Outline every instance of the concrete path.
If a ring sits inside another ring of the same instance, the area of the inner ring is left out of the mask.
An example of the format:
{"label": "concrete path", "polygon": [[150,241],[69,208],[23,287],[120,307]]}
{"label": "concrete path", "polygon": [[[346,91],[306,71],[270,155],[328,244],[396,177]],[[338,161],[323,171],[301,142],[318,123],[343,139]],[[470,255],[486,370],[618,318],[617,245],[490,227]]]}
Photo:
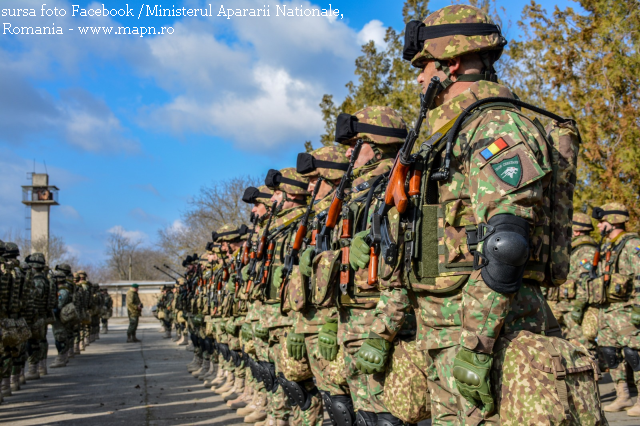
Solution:
{"label": "concrete path", "polygon": [[[49,375],[37,381],[30,381],[0,405],[0,423],[15,426],[46,425],[113,425],[124,424],[128,426],[201,425],[247,425],[229,409],[218,395],[205,388],[186,371],[186,364],[191,361],[193,354],[162,338],[157,320],[144,318],[140,324],[138,337],[142,339],[143,344],[125,344],[127,320],[111,319],[109,333],[90,345],[85,352],[71,360],[67,367],[58,369],[49,369]],[[632,418],[623,413],[615,413],[607,416],[611,425],[620,426],[640,425],[640,418]],[[606,404],[615,397],[611,382],[605,379],[601,384],[601,394]],[[50,362],[55,358],[55,347],[51,343],[49,351]],[[419,426],[428,426],[431,422],[421,422]],[[324,426],[330,426],[330,422],[325,418]],[[49,342],[54,343],[50,334]]]}

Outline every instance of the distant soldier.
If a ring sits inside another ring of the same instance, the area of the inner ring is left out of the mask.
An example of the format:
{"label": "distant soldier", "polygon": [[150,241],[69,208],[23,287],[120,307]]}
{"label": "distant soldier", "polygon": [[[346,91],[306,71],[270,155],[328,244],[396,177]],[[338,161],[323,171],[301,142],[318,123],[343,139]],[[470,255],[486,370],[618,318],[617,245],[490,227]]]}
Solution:
{"label": "distant soldier", "polygon": [[34,380],[40,378],[38,367],[39,366],[41,353],[40,346],[42,339],[46,337],[46,327],[45,320],[47,316],[46,310],[49,287],[49,283],[45,273],[46,263],[44,254],[40,253],[34,253],[26,257],[25,261],[31,269],[30,273],[31,291],[30,297],[31,305],[30,315],[31,337],[27,343],[28,365],[28,371],[25,376],[27,380]]}
{"label": "distant soldier", "polygon": [[136,342],[141,342],[136,336],[139,318],[143,307],[138,294],[138,284],[134,283],[131,286],[126,296],[126,302],[129,320],[129,326],[127,332],[127,343]]}
{"label": "distant soldier", "polygon": [[[66,366],[71,352],[73,352],[73,335],[75,322],[78,320],[77,313],[73,304],[73,290],[66,278],[65,273],[59,270],[54,270],[53,277],[57,285],[57,304],[54,310],[55,318],[52,328],[58,355],[54,361],[50,366],[52,368],[60,368]],[[75,315],[70,317],[69,313]]]}
{"label": "distant soldier", "polygon": [[599,221],[598,228],[605,237],[602,244],[597,277],[589,282],[589,286],[594,289],[599,289],[600,299],[593,301],[600,305],[599,326],[597,338],[598,344],[608,366],[616,391],[616,398],[613,403],[604,407],[604,411],[611,412],[626,410],[629,416],[640,416],[640,400],[634,405],[631,400],[627,383],[626,366],[622,359],[633,368],[635,384],[640,385],[640,314],[640,238],[637,233],[626,231],[626,224],[629,220],[629,210],[621,203],[610,203],[594,209],[592,216]]}
{"label": "distant soldier", "polygon": [[101,319],[102,326],[101,333],[108,334],[108,321],[113,314],[113,300],[109,294],[107,288],[103,288],[100,290],[103,296],[104,308]]}

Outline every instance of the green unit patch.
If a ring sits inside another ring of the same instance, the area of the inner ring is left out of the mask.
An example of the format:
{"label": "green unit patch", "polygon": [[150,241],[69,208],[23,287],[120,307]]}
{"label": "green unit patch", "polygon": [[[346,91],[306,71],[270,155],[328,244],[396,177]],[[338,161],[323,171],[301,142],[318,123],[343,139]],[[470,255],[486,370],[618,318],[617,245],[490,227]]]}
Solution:
{"label": "green unit patch", "polygon": [[505,159],[495,164],[490,164],[499,179],[511,186],[516,187],[519,185],[522,175],[522,165],[519,157],[516,153],[516,155],[510,158]]}

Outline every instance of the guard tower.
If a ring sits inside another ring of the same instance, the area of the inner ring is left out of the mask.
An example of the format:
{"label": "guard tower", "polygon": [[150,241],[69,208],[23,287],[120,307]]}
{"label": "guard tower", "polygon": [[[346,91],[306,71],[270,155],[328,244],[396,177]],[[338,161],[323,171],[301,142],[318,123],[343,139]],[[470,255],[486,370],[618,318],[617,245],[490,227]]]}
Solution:
{"label": "guard tower", "polygon": [[28,186],[22,186],[23,194],[23,198],[22,203],[30,207],[31,219],[30,227],[31,231],[31,248],[32,254],[35,250],[35,246],[39,247],[48,259],[49,236],[50,224],[50,207],[53,205],[58,205],[58,193],[59,189],[55,186],[50,186],[48,180],[48,174],[44,174],[32,173],[32,185]]}

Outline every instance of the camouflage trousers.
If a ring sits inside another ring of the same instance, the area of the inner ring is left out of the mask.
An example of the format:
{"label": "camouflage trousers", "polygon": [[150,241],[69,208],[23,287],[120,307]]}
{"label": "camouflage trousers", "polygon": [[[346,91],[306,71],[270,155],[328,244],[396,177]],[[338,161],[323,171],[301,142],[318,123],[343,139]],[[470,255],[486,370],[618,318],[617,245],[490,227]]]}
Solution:
{"label": "camouflage trousers", "polygon": [[129,319],[129,324],[127,332],[127,335],[131,336],[135,335],[137,330],[139,318],[138,316],[131,316],[130,314]]}
{"label": "camouflage trousers", "polygon": [[306,351],[310,367],[318,389],[322,391],[328,392],[332,395],[349,395],[349,390],[348,385],[344,377],[344,351],[341,346],[337,359],[332,362],[325,360],[320,353],[318,347],[318,334],[306,334],[305,339]]}
{"label": "camouflage trousers", "polygon": [[56,320],[52,325],[52,330],[54,338],[59,353],[65,352],[70,346],[72,342],[73,332],[62,325],[62,323]]}
{"label": "camouflage trousers", "polygon": [[[640,349],[640,329],[631,323],[632,308],[630,306],[626,307],[621,303],[614,303],[600,309],[598,321],[600,327],[598,333],[598,346],[603,347],[614,347],[619,350],[625,347],[636,349]],[[611,377],[614,382],[627,381],[626,362],[621,362],[616,369],[610,370]],[[634,382],[640,384],[640,372],[634,372]]]}
{"label": "camouflage trousers", "polygon": [[354,406],[355,410],[359,410],[378,413],[384,413],[389,412],[384,403],[384,393],[385,373],[364,374],[356,368],[356,355],[365,340],[348,341],[343,344],[345,368],[344,372]]}
{"label": "camouflage trousers", "polygon": [[572,301],[566,300],[562,300],[558,302],[548,302],[551,309],[561,328],[562,333],[565,338],[581,344],[588,348],[589,342],[584,336],[582,332],[582,327],[572,318],[571,313],[573,310]]}
{"label": "camouflage trousers", "polygon": [[[267,392],[267,413],[276,419],[281,420],[288,420],[291,415],[291,407],[288,402],[288,400],[281,386],[278,386],[275,392]],[[278,369],[280,353],[282,348],[279,342],[284,335],[285,331],[283,328],[269,329],[269,337],[270,343],[268,349],[268,357],[267,361],[276,365],[276,376],[279,372]]]}

